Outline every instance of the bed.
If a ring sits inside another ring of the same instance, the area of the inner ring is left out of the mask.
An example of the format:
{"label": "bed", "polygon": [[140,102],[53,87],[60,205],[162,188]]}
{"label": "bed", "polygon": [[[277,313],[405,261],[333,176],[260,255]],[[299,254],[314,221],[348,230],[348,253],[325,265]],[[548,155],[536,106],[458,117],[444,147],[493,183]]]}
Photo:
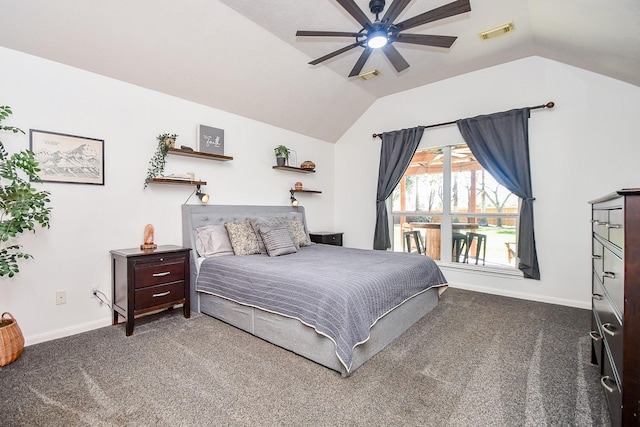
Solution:
{"label": "bed", "polygon": [[[267,222],[285,220],[301,227],[298,234],[309,235],[303,206],[182,205],[183,246],[191,248],[191,309],[223,321],[338,372],[345,378],[438,305],[439,288],[446,285],[446,280],[433,260],[423,255],[354,249],[307,242],[280,256],[270,256],[272,247],[268,244],[269,254],[238,255],[202,257],[195,248],[202,250],[201,231],[229,223],[238,224],[259,219]],[[271,231],[277,228],[263,226],[262,231]]]}

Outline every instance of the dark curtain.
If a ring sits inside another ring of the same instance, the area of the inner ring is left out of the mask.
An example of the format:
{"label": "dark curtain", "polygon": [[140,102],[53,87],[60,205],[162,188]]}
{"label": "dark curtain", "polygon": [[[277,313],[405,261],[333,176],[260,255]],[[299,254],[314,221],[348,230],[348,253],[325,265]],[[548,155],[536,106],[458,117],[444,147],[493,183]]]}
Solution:
{"label": "dark curtain", "polygon": [[470,149],[480,164],[502,185],[522,199],[519,222],[518,247],[519,264],[518,268],[524,273],[524,277],[539,280],[540,276],[535,243],[533,216],[533,197],[531,184],[528,133],[529,108],[515,110],[470,118],[457,121],[458,128]]}
{"label": "dark curtain", "polygon": [[376,222],[373,248],[379,250],[385,250],[391,247],[391,242],[389,232],[388,214],[385,202],[399,182],[410,163],[424,132],[424,125],[414,128],[382,133],[381,137],[382,141],[376,201]]}

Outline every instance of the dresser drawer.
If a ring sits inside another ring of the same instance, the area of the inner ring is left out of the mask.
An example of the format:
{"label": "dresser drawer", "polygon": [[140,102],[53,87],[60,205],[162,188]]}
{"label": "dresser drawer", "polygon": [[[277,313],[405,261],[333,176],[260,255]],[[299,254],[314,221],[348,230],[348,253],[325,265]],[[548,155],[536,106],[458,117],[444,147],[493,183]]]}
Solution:
{"label": "dresser drawer", "polygon": [[598,209],[594,209],[592,215],[593,232],[604,238],[608,240],[608,230],[606,226],[609,220],[609,210],[603,209],[602,210]]}
{"label": "dresser drawer", "polygon": [[599,282],[594,275],[594,287],[593,304],[600,322],[599,331],[603,341],[608,347],[613,359],[613,363],[618,370],[622,370],[623,357],[623,329],[607,296],[603,291]]}
{"label": "dresser drawer", "polygon": [[185,275],[184,266],[184,257],[167,258],[159,259],[153,262],[136,263],[135,268],[135,289],[159,284],[173,282],[179,280],[183,280]]}
{"label": "dresser drawer", "polygon": [[610,362],[610,360],[605,349],[605,354],[603,360],[603,374],[601,378],[601,383],[609,405],[611,421],[611,426],[621,426],[622,411],[621,408],[622,402],[621,389],[617,377],[617,373],[614,374],[614,370]]}
{"label": "dresser drawer", "polygon": [[624,246],[624,213],[622,209],[614,209],[609,212],[609,220],[606,226],[608,229],[609,235],[608,239],[614,244],[622,249]]}
{"label": "dresser drawer", "polygon": [[603,262],[603,255],[604,247],[596,238],[592,238],[592,266],[594,273],[595,271],[602,282],[602,272],[604,271]]}
{"label": "dresser drawer", "polygon": [[600,374],[602,374],[603,341],[600,323],[597,312],[594,307],[592,311],[592,323],[591,329],[590,336],[592,340],[592,346],[595,357],[595,362],[600,369]]}
{"label": "dresser drawer", "polygon": [[181,302],[184,298],[184,280],[172,283],[146,287],[135,291],[135,310],[143,310],[151,307],[160,306],[174,302]]}
{"label": "dresser drawer", "polygon": [[603,269],[599,276],[602,278],[602,282],[611,300],[622,317],[624,313],[624,268],[623,261],[615,254],[608,249],[604,247],[603,256]]}

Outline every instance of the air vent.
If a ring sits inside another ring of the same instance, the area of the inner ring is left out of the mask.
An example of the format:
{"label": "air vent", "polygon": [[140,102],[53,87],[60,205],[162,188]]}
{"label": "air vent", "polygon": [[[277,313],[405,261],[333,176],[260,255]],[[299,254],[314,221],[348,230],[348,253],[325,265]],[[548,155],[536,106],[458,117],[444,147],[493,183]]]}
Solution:
{"label": "air vent", "polygon": [[486,40],[492,38],[514,31],[515,29],[513,22],[508,22],[508,23],[486,30],[479,33],[479,35],[482,40]]}
{"label": "air vent", "polygon": [[358,77],[363,80],[368,80],[373,78],[381,74],[379,70],[375,69],[374,69],[358,74]]}

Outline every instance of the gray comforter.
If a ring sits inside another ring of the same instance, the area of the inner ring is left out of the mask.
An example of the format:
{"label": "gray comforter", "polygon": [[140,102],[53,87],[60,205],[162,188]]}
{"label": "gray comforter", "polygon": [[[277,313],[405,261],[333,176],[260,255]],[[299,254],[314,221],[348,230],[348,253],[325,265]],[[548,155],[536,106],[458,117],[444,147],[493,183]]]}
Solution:
{"label": "gray comforter", "polygon": [[297,253],[276,257],[261,255],[212,257],[202,262],[196,285],[196,290],[216,295],[233,301],[297,319],[335,342],[337,356],[349,372],[351,364],[353,347],[368,340],[370,329],[380,317],[412,297],[432,287],[446,285],[446,279],[433,260],[423,255],[355,249],[318,244],[302,247]]}

